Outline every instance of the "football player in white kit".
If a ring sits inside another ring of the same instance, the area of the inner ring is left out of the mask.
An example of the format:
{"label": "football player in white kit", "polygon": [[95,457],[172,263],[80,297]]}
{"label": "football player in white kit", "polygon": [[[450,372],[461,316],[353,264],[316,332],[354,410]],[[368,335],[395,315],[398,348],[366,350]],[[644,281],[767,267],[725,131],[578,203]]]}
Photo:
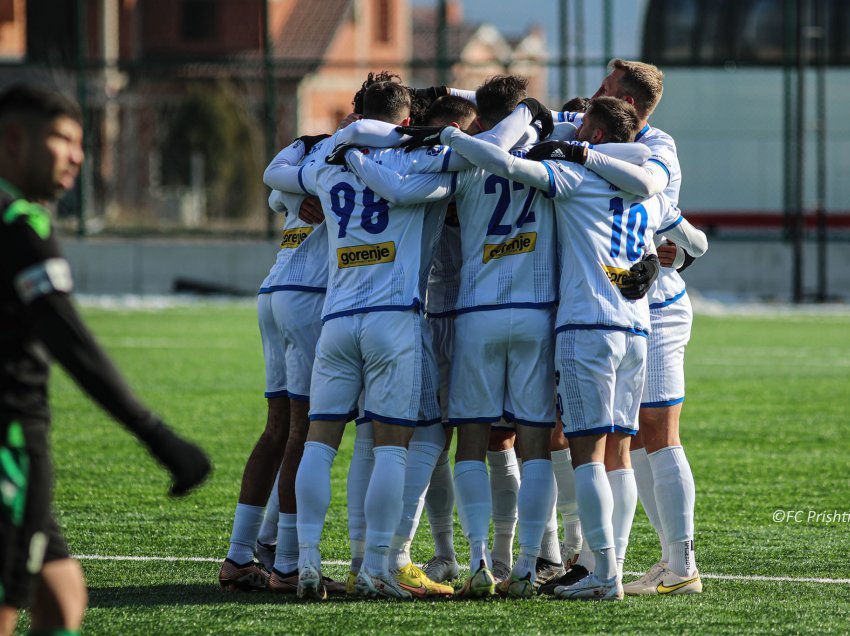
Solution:
{"label": "football player in white kit", "polygon": [[[584,533],[595,558],[594,573],[573,586],[557,588],[556,596],[572,599],[620,599],[624,595],[615,557],[612,490],[605,473],[606,452],[628,462],[628,442],[637,429],[639,398],[643,389],[647,335],[649,331],[649,310],[647,300],[627,300],[617,287],[628,286],[631,266],[645,256],[655,230],[664,229],[696,256],[706,249],[705,237],[684,220],[662,195],[645,201],[618,189],[585,168],[550,159],[565,156],[575,146],[555,146],[542,163],[523,160],[446,128],[439,138],[465,157],[489,171],[543,190],[554,201],[561,252],[560,302],[557,315],[556,375],[558,386],[558,404],[563,416],[565,434],[570,439],[580,517]],[[637,130],[638,114],[622,100],[599,98],[587,113],[578,133],[578,140],[594,143],[632,140]]]}
{"label": "football player in white kit", "polygon": [[[648,342],[647,378],[640,410],[640,431],[631,442],[631,457],[638,494],[649,519],[658,535],[662,551],[661,559],[638,579],[624,585],[625,594],[688,594],[702,592],[702,584],[696,565],[694,549],[694,517],[695,491],[693,475],[679,438],[679,420],[685,395],[684,352],[690,337],[693,314],[684,281],[679,273],[693,261],[693,256],[672,242],[658,245],[658,253],[664,268],[649,292],[651,332]],[[663,92],[663,74],[654,65],[614,58],[609,65],[610,71],[593,97],[613,96],[633,104],[641,118],[636,140],[652,149],[652,156],[645,165],[638,167],[604,157],[591,150],[585,165],[625,191],[641,196],[651,196],[661,191],[677,206],[681,182],[681,173],[674,140],[664,131],[649,125],[648,119],[660,100]],[[556,113],[557,120],[581,122],[580,113]]]}

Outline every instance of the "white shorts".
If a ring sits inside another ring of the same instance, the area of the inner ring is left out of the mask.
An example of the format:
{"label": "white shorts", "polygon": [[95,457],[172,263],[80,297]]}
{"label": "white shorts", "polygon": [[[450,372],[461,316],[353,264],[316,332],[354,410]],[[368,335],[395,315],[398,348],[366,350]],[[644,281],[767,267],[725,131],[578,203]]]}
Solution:
{"label": "white shorts", "polygon": [[290,399],[310,402],[310,385],[317,342],[322,328],[321,316],[324,299],[324,294],[320,293],[290,290],[271,292],[274,319],[283,337],[285,354],[287,390]]}
{"label": "white shorts", "polygon": [[554,427],[555,418],[553,377],[554,309],[506,308],[502,309],[464,313],[455,317],[455,342],[451,373],[449,404],[449,420],[452,424],[497,422],[503,417],[509,421],[529,426]]}
{"label": "white shorts", "polygon": [[439,399],[440,381],[438,364],[435,350],[431,325],[428,320],[422,320],[421,325],[423,348],[422,361],[423,365],[422,376],[422,393],[420,405],[419,425],[429,426],[442,423],[442,417]]}
{"label": "white shorts", "polygon": [[415,426],[419,419],[419,407],[422,391],[422,350],[421,317],[417,311],[379,311],[337,317],[325,322],[317,346],[311,386],[310,420],[350,420],[362,388],[364,391],[363,417],[385,423]]}
{"label": "white shorts", "polygon": [[667,407],[683,402],[685,398],[684,358],[685,350],[690,338],[693,315],[691,304],[687,294],[675,302],[663,307],[650,308],[651,325],[651,333],[648,340],[646,382],[641,400],[641,408]]}
{"label": "white shorts", "polygon": [[433,345],[439,376],[439,402],[443,424],[448,424],[448,412],[449,396],[450,374],[454,343],[454,315],[425,318],[430,327]]}
{"label": "white shorts", "polygon": [[257,307],[258,319],[264,358],[266,383],[265,392],[265,398],[288,397],[284,339],[275,320],[272,308],[272,293],[258,294],[257,301]]}
{"label": "white shorts", "polygon": [[561,413],[564,433],[566,438],[614,432],[637,433],[638,427],[639,401],[644,385],[647,338],[624,331],[597,329],[570,329],[559,332],[556,339],[556,376],[558,409]]}

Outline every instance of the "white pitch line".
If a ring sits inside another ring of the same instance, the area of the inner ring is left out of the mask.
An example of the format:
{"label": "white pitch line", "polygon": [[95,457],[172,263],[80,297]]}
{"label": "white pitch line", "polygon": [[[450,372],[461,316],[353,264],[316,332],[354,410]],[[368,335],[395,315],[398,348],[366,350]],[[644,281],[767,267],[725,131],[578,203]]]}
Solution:
{"label": "white pitch line", "polygon": [[[701,577],[707,579],[735,581],[750,581],[796,583],[812,583],[850,585],[850,579],[846,578],[835,579],[831,578],[799,577],[766,576],[758,575],[730,575],[706,573],[700,573]],[[222,562],[220,558],[200,557],[148,556],[121,556],[99,555],[75,555],[74,558],[81,560],[104,561],[128,561],[151,562],[155,561],[168,562],[193,562],[216,563]],[[327,565],[340,566],[349,565],[349,561],[332,560],[322,562]],[[633,572],[627,571],[623,574],[637,576],[642,575],[644,572]]]}

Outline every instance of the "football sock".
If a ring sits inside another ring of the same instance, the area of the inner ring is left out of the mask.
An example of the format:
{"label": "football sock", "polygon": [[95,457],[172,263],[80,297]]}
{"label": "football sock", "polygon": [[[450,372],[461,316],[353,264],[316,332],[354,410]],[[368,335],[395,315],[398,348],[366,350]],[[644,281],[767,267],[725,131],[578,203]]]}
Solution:
{"label": "football sock", "polygon": [[647,517],[658,536],[662,552],[661,561],[668,562],[667,545],[659,515],[655,497],[653,472],[645,448],[630,452],[631,462],[634,471],[638,495]]}
{"label": "football sock", "polygon": [[402,513],[405,472],[407,460],[407,448],[395,446],[373,447],[374,468],[365,499],[364,506],[366,521],[366,549],[363,563],[363,567],[368,574],[389,576],[389,554],[390,544]]}
{"label": "football sock", "polygon": [[306,442],[302,459],[297,472],[295,483],[296,497],[298,502],[297,529],[299,548],[299,569],[308,563],[318,569],[321,565],[320,557],[318,548],[328,507],[331,499],[331,467],[338,451],[329,446],[318,442]]}
{"label": "football sock", "polygon": [[257,541],[267,545],[275,542],[278,531],[279,499],[279,494],[278,487],[280,474],[279,470],[266,505],[262,524],[259,530]]}
{"label": "football sock", "polygon": [[287,574],[298,568],[299,553],[297,529],[297,515],[292,513],[279,513],[276,551],[275,552],[274,569],[281,573]]}
{"label": "football sock", "polygon": [[351,570],[355,572],[359,571],[365,549],[366,523],[364,508],[365,497],[374,466],[374,459],[372,450],[373,440],[368,436],[362,436],[360,429],[367,426],[367,431],[371,431],[371,423],[365,423],[357,426],[357,436],[355,440],[353,453],[347,477],[347,498],[349,538],[352,561]]}
{"label": "football sock", "polygon": [[571,461],[571,449],[555,450],[551,453],[553,471],[557,485],[557,499],[556,508],[562,517],[564,529],[563,546],[563,553],[566,558],[572,558],[581,550],[581,535],[575,491],[575,476]]}
{"label": "football sock", "polygon": [[648,455],[653,474],[655,495],[660,519],[668,545],[668,568],[679,576],[688,577],[693,575],[697,568],[693,551],[695,488],[692,472],[682,447],[673,446],[664,448]]}
{"label": "football sock", "polygon": [[469,460],[456,462],[454,476],[455,490],[458,503],[458,512],[463,530],[470,546],[470,572],[473,573],[478,570],[481,560],[484,559],[488,568],[492,568],[492,563],[487,546],[492,509],[491,494],[487,469],[484,461]]}
{"label": "football sock", "polygon": [[518,497],[518,511],[519,523],[518,538],[520,557],[513,572],[521,577],[530,572],[532,581],[534,581],[536,560],[546,524],[550,518],[555,502],[555,484],[550,460],[537,459],[524,461],[522,480]]}
{"label": "football sock", "polygon": [[582,530],[594,557],[593,573],[601,580],[611,580],[617,576],[617,571],[612,522],[613,508],[613,499],[610,485],[606,476],[604,464],[600,462],[591,462],[575,468],[576,493]]}
{"label": "football sock", "polygon": [[561,547],[558,535],[557,513],[553,502],[548,516],[541,542],[540,552],[539,557],[554,563],[559,563],[562,561],[561,552]]}
{"label": "football sock", "polygon": [[594,557],[588,542],[584,537],[584,533],[582,531],[582,546],[579,552],[579,556],[576,562],[576,565],[580,565],[589,571],[592,571],[594,564]]}
{"label": "football sock", "polygon": [[613,500],[613,533],[615,544],[615,552],[619,576],[622,576],[624,562],[637,502],[637,491],[633,469],[619,469],[606,473],[611,488]]}
{"label": "football sock", "polygon": [[435,464],[443,449],[444,443],[437,445],[427,442],[411,441],[408,449],[404,480],[403,506],[401,518],[391,543],[390,562],[390,570],[399,569],[411,563],[409,549],[419,524],[424,506],[425,496]]}
{"label": "football sock", "polygon": [[513,561],[513,543],[515,530],[517,522],[517,499],[520,488],[520,473],[514,448],[501,451],[487,451],[487,461],[489,468],[494,536],[491,552],[491,559],[505,564],[509,569]]}
{"label": "football sock", "polygon": [[425,496],[425,505],[428,515],[436,555],[454,559],[455,553],[453,538],[454,487],[448,452],[444,450],[439,457],[433,471],[430,484]]}
{"label": "football sock", "polygon": [[260,526],[263,520],[264,508],[260,506],[254,506],[238,503],[235,511],[229,550],[226,557],[240,565],[250,563],[253,559],[253,554]]}

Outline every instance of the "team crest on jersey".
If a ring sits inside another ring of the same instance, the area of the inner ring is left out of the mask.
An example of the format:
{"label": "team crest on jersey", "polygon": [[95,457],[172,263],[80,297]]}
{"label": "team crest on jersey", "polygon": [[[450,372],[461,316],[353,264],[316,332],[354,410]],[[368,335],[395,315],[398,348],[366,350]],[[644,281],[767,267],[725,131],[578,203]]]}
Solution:
{"label": "team crest on jersey", "polygon": [[535,250],[537,234],[535,231],[528,233],[521,233],[503,243],[497,244],[485,244],[483,252],[483,262],[488,263],[489,261],[513,255],[532,252]]}
{"label": "team crest on jersey", "polygon": [[394,242],[390,241],[371,245],[362,245],[337,248],[338,268],[340,269],[394,262],[396,254],[396,247]]}
{"label": "team crest on jersey", "polygon": [[602,267],[605,271],[611,283],[617,287],[622,288],[631,272],[628,270],[606,265],[602,265]]}
{"label": "team crest on jersey", "polygon": [[441,145],[436,145],[438,146],[433,146],[427,149],[427,154],[431,156],[437,156],[441,154],[443,150],[443,146]]}
{"label": "team crest on jersey", "polygon": [[296,249],[312,232],[314,228],[308,227],[302,227],[284,231],[280,245],[281,248]]}

